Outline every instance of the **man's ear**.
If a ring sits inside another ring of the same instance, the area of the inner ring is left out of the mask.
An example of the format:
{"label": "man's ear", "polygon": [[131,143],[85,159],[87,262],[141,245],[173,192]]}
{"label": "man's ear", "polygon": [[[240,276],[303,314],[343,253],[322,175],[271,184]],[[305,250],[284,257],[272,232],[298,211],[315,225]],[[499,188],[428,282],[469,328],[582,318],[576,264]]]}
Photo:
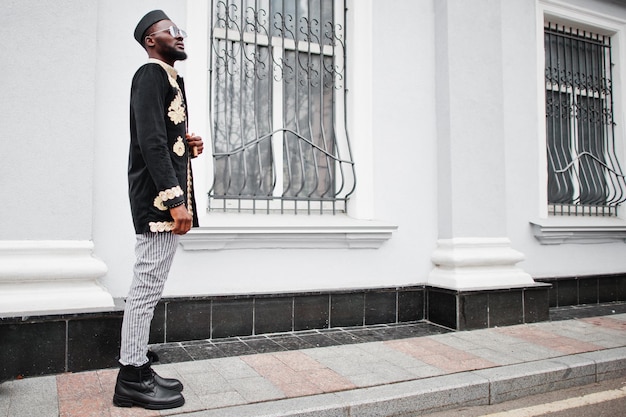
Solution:
{"label": "man's ear", "polygon": [[150,36],[146,36],[144,39],[144,45],[146,48],[153,47],[155,46],[155,42],[153,38]]}

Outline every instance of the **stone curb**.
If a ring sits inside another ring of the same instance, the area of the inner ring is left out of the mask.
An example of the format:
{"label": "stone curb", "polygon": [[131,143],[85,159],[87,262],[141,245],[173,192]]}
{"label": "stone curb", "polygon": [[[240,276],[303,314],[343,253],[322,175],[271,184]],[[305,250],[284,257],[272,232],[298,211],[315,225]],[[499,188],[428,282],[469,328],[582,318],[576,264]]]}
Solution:
{"label": "stone curb", "polygon": [[[185,417],[375,417],[402,415],[412,413],[427,413],[468,406],[493,404],[546,392],[590,384],[598,381],[626,377],[626,347],[621,347],[530,362],[440,376],[391,384],[332,393],[251,404],[188,413],[184,413]],[[173,416],[183,414],[167,414]]]}

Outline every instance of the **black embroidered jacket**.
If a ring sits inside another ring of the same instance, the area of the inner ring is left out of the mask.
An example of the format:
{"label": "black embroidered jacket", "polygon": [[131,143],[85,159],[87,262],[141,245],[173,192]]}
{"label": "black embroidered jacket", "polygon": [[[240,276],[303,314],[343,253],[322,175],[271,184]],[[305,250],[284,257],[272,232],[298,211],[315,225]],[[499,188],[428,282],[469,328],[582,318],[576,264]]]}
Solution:
{"label": "black embroidered jacket", "polygon": [[172,231],[174,223],[168,209],[184,203],[193,217],[193,225],[197,227],[198,223],[193,192],[189,147],[186,140],[187,111],[185,103],[185,93],[183,81],[174,68],[157,60],[151,59],[148,63],[139,68],[133,78],[131,89],[130,110],[130,146],[128,171],[129,195],[134,226],[136,233]]}

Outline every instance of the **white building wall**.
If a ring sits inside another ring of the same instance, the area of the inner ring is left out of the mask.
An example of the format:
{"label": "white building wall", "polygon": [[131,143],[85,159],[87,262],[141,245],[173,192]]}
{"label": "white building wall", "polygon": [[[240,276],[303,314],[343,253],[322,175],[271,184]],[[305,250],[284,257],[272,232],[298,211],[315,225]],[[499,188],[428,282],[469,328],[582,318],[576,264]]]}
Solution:
{"label": "white building wall", "polygon": [[49,7],[44,7],[40,2],[27,0],[0,2],[0,35],[3,39],[0,115],[0,188],[4,197],[0,233],[0,316],[65,311],[89,311],[113,308],[113,300],[110,294],[95,281],[106,273],[106,264],[93,257],[92,228],[93,176],[95,133],[95,116],[97,39],[95,29],[98,25],[97,4],[95,0],[62,0]]}
{"label": "white building wall", "polygon": [[61,0],[52,7],[42,7],[41,2],[26,0],[22,1],[3,1],[0,5],[0,34],[3,38],[2,59],[3,75],[0,80],[2,95],[0,102],[0,140],[1,146],[0,182],[3,198],[0,236],[1,240],[90,239],[92,227],[92,203],[94,148],[94,115],[97,42],[94,30],[97,24],[96,0]]}
{"label": "white building wall", "polygon": [[[358,187],[349,211],[353,221],[342,216],[246,217],[242,227],[242,216],[207,215],[200,220],[203,227],[231,226],[249,238],[255,226],[281,226],[299,236],[298,244],[272,243],[277,235],[267,232],[267,239],[252,239],[245,249],[205,250],[178,250],[165,296],[286,292],[327,289],[381,287],[428,283],[438,239],[470,238],[509,239],[507,258],[512,268],[519,250],[526,259],[516,265],[534,277],[600,274],[626,271],[624,240],[607,243],[543,245],[534,237],[531,222],[546,223],[542,118],[541,19],[542,7],[559,7],[563,3],[526,0],[495,1],[431,0],[351,0],[348,13],[357,17],[348,28],[349,131],[357,162]],[[38,2],[21,0],[0,3],[0,30],[9,59],[3,61],[7,75],[0,80],[2,91],[0,137],[3,145],[0,183],[6,195],[0,237],[7,249],[22,241],[93,241],[94,276],[113,298],[125,297],[132,273],[134,237],[127,196],[128,104],[131,76],[147,57],[131,34],[143,13],[161,7],[179,26],[189,29],[188,61],[177,66],[186,79],[191,111],[191,129],[205,138],[207,152],[194,165],[198,189],[201,204],[210,180],[209,129],[203,117],[206,82],[201,69],[207,64],[198,35],[203,2],[181,1],[61,0],[52,8],[41,8]],[[306,248],[305,226],[342,232],[318,235],[352,241],[343,228],[355,227],[363,233],[378,225],[392,235],[377,249],[357,249],[317,242]],[[436,81],[442,75],[435,56],[444,47],[437,36],[437,9],[446,8],[451,18],[448,33],[456,42],[448,58],[451,116],[442,126],[441,94]],[[612,0],[576,0],[574,12],[584,16],[587,9],[597,22],[610,15],[609,23],[620,29],[626,22],[626,7]],[[452,187],[446,190],[441,176],[444,150],[449,151]],[[621,137],[624,141],[624,87],[615,108]],[[626,74],[625,38],[622,32],[621,67],[616,75],[620,83]],[[458,96],[453,88],[480,80],[473,101],[468,87]],[[484,74],[472,57],[488,57]],[[473,187],[479,181],[489,197],[483,200]],[[441,147],[445,135],[452,135],[451,148]],[[0,273],[0,284],[17,281]],[[615,232],[624,222],[619,218],[612,227]],[[13,254],[0,246],[0,257]],[[489,139],[482,140],[479,130],[483,129]],[[472,164],[473,158],[490,163]],[[467,63],[472,71],[462,73]]]}

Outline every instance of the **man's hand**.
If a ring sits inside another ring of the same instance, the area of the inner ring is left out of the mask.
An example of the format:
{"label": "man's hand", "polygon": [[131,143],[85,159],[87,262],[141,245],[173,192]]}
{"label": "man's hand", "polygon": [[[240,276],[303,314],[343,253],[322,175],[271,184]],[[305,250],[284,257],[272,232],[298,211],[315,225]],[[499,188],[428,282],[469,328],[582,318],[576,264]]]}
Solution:
{"label": "man's hand", "polygon": [[187,132],[186,137],[192,153],[192,157],[196,157],[201,154],[202,154],[204,145],[203,146],[203,141],[201,137],[197,136],[193,133],[189,134]]}
{"label": "man's hand", "polygon": [[183,204],[169,209],[171,215],[174,221],[174,227],[172,230],[173,233],[179,235],[184,235],[190,230],[192,226],[193,220],[192,216],[188,212],[186,206]]}

